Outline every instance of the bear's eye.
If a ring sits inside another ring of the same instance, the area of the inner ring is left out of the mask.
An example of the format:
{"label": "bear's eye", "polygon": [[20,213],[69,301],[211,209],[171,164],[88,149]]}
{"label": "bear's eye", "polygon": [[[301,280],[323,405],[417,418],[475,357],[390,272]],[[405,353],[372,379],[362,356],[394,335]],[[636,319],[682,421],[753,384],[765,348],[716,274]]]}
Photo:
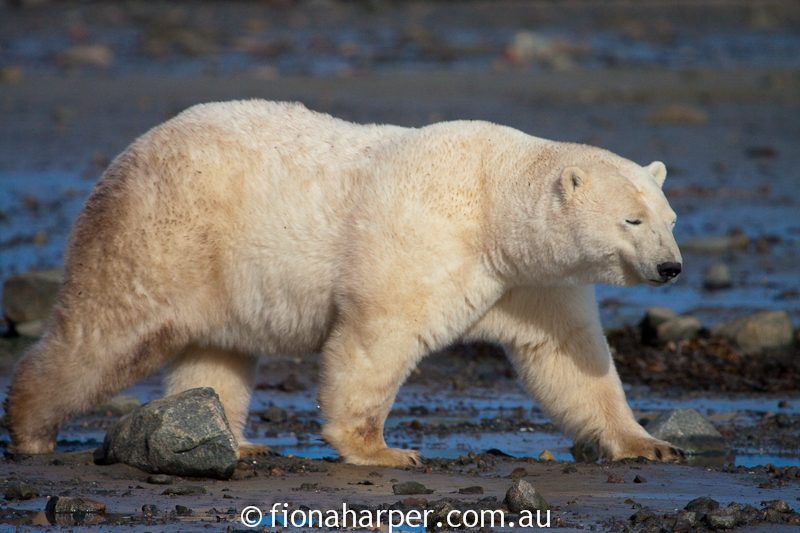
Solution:
{"label": "bear's eye", "polygon": [[639,219],[626,219],[625,222],[632,225],[639,225],[643,222]]}

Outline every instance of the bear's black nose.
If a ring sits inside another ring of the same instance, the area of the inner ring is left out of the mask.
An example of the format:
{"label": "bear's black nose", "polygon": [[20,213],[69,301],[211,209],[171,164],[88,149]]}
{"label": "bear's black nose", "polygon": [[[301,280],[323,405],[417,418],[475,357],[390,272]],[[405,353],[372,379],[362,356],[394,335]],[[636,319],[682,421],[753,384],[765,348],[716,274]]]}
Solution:
{"label": "bear's black nose", "polygon": [[673,262],[665,262],[657,265],[657,270],[660,276],[662,281],[667,281],[676,277],[681,273],[681,263]]}

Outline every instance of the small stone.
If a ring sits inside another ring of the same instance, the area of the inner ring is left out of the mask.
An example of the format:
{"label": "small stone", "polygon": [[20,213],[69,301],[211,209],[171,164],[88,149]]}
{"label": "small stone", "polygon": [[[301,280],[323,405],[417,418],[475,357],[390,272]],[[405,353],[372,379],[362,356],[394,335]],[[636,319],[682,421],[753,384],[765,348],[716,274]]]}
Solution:
{"label": "small stone", "polygon": [[470,486],[468,487],[460,488],[458,491],[459,494],[470,495],[477,495],[485,493],[483,487],[479,486]]}
{"label": "small stone", "polygon": [[528,474],[527,470],[523,467],[517,467],[512,470],[510,477],[513,479],[518,479],[527,476]]}
{"label": "small stone", "polygon": [[171,485],[174,481],[174,477],[169,475],[163,474],[155,474],[147,477],[147,483],[159,485]]}
{"label": "small stone", "polygon": [[274,423],[281,423],[286,421],[288,417],[287,411],[276,406],[274,406],[258,414],[262,421]]}
{"label": "small stone", "polygon": [[7,83],[12,84],[19,83],[24,77],[24,73],[22,67],[11,65],[7,65],[9,66],[0,67],[0,83]]}
{"label": "small stone", "polygon": [[646,123],[653,125],[704,125],[708,123],[708,114],[704,110],[697,107],[683,104],[673,104],[661,108],[651,113],[647,116]]}
{"label": "small stone", "polygon": [[607,483],[618,484],[622,484],[626,482],[621,478],[621,477],[616,474],[612,472],[608,474],[607,479]]}
{"label": "small stone", "polygon": [[2,305],[7,318],[13,323],[17,324],[46,319],[56,299],[57,294],[63,280],[63,270],[48,270],[31,272],[11,277],[5,280],[3,287]]}
{"label": "small stone", "polygon": [[725,236],[701,237],[692,239],[682,242],[680,248],[686,251],[703,254],[720,254],[738,250],[742,250],[746,249],[749,243],[749,238],[742,233],[738,232]]}
{"label": "small stone", "polygon": [[45,328],[45,320],[34,320],[15,324],[14,329],[19,336],[31,338],[38,338],[43,335]]}
{"label": "small stone", "polygon": [[161,495],[184,496],[189,495],[193,495],[206,494],[207,490],[204,486],[194,485],[183,485],[181,486],[169,487],[165,489]]}
{"label": "small stone", "polygon": [[668,342],[676,342],[693,338],[696,336],[702,327],[701,323],[697,318],[690,316],[678,316],[661,323],[656,329],[656,340],[663,343]]}
{"label": "small stone", "polygon": [[744,352],[748,354],[757,354],[765,350],[785,348],[792,345],[794,337],[791,319],[786,311],[762,311],[755,314],[725,323],[714,329],[713,333],[732,341]]}
{"label": "small stone", "polygon": [[176,505],[175,507],[175,511],[178,517],[179,516],[190,516],[193,514],[192,509],[182,505]]}
{"label": "small stone", "polygon": [[86,498],[77,497],[54,496],[48,499],[46,506],[46,512],[51,514],[74,513],[104,513],[106,509],[106,504]]}
{"label": "small stone", "polygon": [[409,481],[392,485],[393,493],[396,495],[430,494],[434,492],[432,489],[429,489],[419,482],[413,481]]}
{"label": "small stone", "polygon": [[719,503],[711,498],[703,496],[704,497],[699,497],[692,500],[685,506],[685,510],[694,512],[701,515],[709,513],[719,508]]}
{"label": "small stone", "polygon": [[158,515],[158,507],[153,504],[146,504],[141,507],[143,518],[152,518]]}
{"label": "small stone", "polygon": [[780,513],[789,513],[793,511],[786,501],[782,500],[770,500],[768,501],[762,501],[761,504],[765,509],[771,509]]}
{"label": "small stone", "polygon": [[697,522],[697,513],[692,511],[682,510],[677,513],[675,525],[672,531],[676,533],[687,533],[695,530]]}
{"label": "small stone", "polygon": [[647,425],[647,430],[653,437],[667,441],[689,453],[717,453],[725,451],[725,440],[719,432],[708,420],[695,410],[691,409],[674,409],[662,413],[654,420]]}
{"label": "small stone", "polygon": [[545,449],[538,456],[539,460],[544,461],[555,461],[555,457],[553,455],[549,450]]}
{"label": "small stone", "polygon": [[593,442],[577,442],[569,449],[576,462],[582,462],[591,463],[595,462],[599,459],[600,455],[599,449],[597,443]]}
{"label": "small stone", "polygon": [[637,474],[634,478],[633,481],[635,483],[645,483],[648,481],[642,476]]}
{"label": "small stone", "polygon": [[630,517],[630,521],[635,524],[641,524],[656,519],[657,517],[654,512],[646,508],[640,509]]}
{"label": "small stone", "polygon": [[105,69],[111,67],[114,61],[114,53],[110,47],[102,44],[87,44],[83,45],[77,45],[67,49],[57,55],[57,62],[63,67],[79,67],[86,66]]}
{"label": "small stone", "polygon": [[13,501],[16,500],[29,500],[38,497],[39,495],[37,490],[29,484],[23,481],[10,481],[7,486],[4,496],[5,500]]}
{"label": "small stone", "polygon": [[732,285],[732,280],[729,268],[725,263],[716,263],[707,268],[704,275],[703,286],[706,290],[720,290],[730,288]]}
{"label": "small stone", "polygon": [[302,491],[314,492],[318,490],[320,484],[316,483],[302,483],[297,490]]}
{"label": "small stone", "polygon": [[523,510],[534,511],[545,511],[549,509],[549,505],[538,491],[528,482],[518,478],[507,491],[504,502],[508,507],[511,512],[518,513]]}
{"label": "small stone", "polygon": [[141,402],[136,397],[120,395],[112,398],[108,401],[91,410],[96,414],[110,414],[114,416],[123,416],[135,410],[141,406]]}
{"label": "small stone", "polygon": [[230,478],[234,471],[238,460],[238,446],[225,417],[224,410],[215,391],[210,388],[197,388],[151,402],[124,416],[108,431],[101,450],[97,453],[97,461],[106,464],[122,462],[148,472],[186,476],[209,477],[224,479]]}
{"label": "small stone", "polygon": [[736,519],[733,515],[722,512],[714,512],[707,515],[705,519],[710,529],[715,530],[733,529],[736,525]]}

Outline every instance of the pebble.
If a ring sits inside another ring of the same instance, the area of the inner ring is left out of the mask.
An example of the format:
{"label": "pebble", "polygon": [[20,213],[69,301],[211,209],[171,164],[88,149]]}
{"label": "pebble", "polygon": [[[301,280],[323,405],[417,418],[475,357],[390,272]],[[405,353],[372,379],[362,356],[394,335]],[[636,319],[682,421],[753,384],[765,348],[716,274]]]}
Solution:
{"label": "pebble", "polygon": [[555,461],[555,457],[553,455],[549,450],[545,449],[539,454],[538,459],[542,461]]}
{"label": "pebble", "polygon": [[430,494],[434,492],[432,489],[429,489],[419,482],[413,481],[406,482],[394,484],[393,483],[392,488],[394,495],[405,495],[426,494]]}
{"label": "pebble", "polygon": [[484,494],[484,489],[480,486],[470,486],[468,487],[460,488],[458,491],[459,494],[469,495],[472,494]]}
{"label": "pebble", "polygon": [[106,504],[86,498],[78,497],[53,496],[48,499],[46,506],[46,512],[54,514],[69,513],[104,513],[106,509]]}
{"label": "pebble", "polygon": [[146,504],[141,507],[142,515],[146,518],[152,518],[158,515],[159,510],[157,506],[153,504]]}
{"label": "pebble", "polygon": [[87,66],[105,69],[111,67],[114,62],[114,52],[109,46],[97,43],[93,44],[77,45],[65,50],[57,55],[56,60],[63,67],[76,67]]}
{"label": "pebble", "polygon": [[527,476],[528,474],[527,470],[523,467],[517,467],[512,470],[510,477],[513,479],[518,479]]}
{"label": "pebble", "polygon": [[32,486],[26,482],[22,481],[10,481],[6,488],[4,496],[5,500],[13,501],[16,500],[29,500],[39,496],[38,491]]}
{"label": "pebble", "polygon": [[178,517],[179,516],[191,516],[193,513],[192,509],[188,507],[181,505],[175,505],[175,511]]}
{"label": "pebble", "polygon": [[265,422],[280,423],[286,421],[288,417],[287,411],[276,406],[273,406],[264,411],[259,414],[260,419]]}
{"label": "pebble", "polygon": [[704,417],[694,409],[674,409],[662,413],[654,420],[647,425],[647,430],[653,437],[667,441],[687,452],[697,454],[723,452],[725,448],[725,440],[716,428]]}
{"label": "pebble", "polygon": [[151,473],[227,479],[233,475],[238,459],[238,447],[225,416],[223,408],[215,391],[210,388],[197,388],[151,402],[122,417],[108,432],[97,458],[98,462],[107,464],[121,462]]}
{"label": "pebble", "polygon": [[163,474],[155,474],[147,477],[147,483],[159,485],[171,485],[174,481],[174,477],[169,475]]}
{"label": "pebble", "polygon": [[665,343],[670,341],[675,342],[686,340],[693,338],[698,334],[702,327],[700,321],[695,317],[686,315],[682,315],[670,319],[658,325],[656,329],[656,338],[658,342]]}
{"label": "pebble", "polygon": [[688,240],[681,243],[680,248],[685,251],[703,254],[719,254],[746,249],[749,243],[749,238],[741,232],[737,232],[730,235],[724,236],[700,237]]}
{"label": "pebble", "polygon": [[633,480],[634,483],[645,483],[648,481],[643,476],[637,475],[636,475]]}
{"label": "pebble", "polygon": [[708,116],[707,112],[700,108],[683,104],[673,104],[661,108],[649,114],[646,119],[647,123],[653,125],[706,125],[708,122]]}
{"label": "pebble", "polygon": [[791,346],[794,340],[794,335],[791,319],[786,311],[762,311],[749,316],[724,323],[713,330],[714,334],[728,339],[735,343],[742,351],[748,354],[757,354],[770,349],[779,349]]}
{"label": "pebble", "polygon": [[711,513],[706,516],[706,521],[709,527],[713,530],[733,529],[736,525],[736,517],[723,511],[719,511]]}
{"label": "pebble", "polygon": [[614,473],[609,473],[607,477],[607,483],[618,484],[622,484],[626,482],[621,478],[621,477]]}
{"label": "pebble", "polygon": [[727,265],[723,263],[717,263],[708,267],[704,273],[703,286],[706,290],[720,290],[730,288],[732,285],[732,280],[730,271]]}
{"label": "pebble", "polygon": [[523,510],[534,511],[545,511],[549,509],[549,505],[539,492],[528,482],[518,478],[507,491],[504,502],[508,507],[511,512],[518,513]]}
{"label": "pebble", "polygon": [[179,486],[171,487],[165,489],[162,493],[162,495],[182,496],[189,495],[193,495],[206,494],[207,490],[204,486],[196,485],[183,485]]}
{"label": "pebble", "polygon": [[600,454],[597,443],[591,442],[577,442],[569,449],[574,458],[578,462],[593,463],[599,460]]}
{"label": "pebble", "polygon": [[702,496],[694,499],[687,503],[685,510],[694,512],[698,514],[706,514],[719,508],[719,502],[709,497]]}

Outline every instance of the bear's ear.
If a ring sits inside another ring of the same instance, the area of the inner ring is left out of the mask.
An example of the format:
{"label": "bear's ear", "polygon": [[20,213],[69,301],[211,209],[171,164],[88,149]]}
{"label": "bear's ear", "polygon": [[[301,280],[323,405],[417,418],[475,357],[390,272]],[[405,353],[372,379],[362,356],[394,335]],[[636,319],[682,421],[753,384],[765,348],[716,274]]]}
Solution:
{"label": "bear's ear", "polygon": [[667,172],[666,168],[663,162],[655,161],[646,167],[648,171],[653,177],[659,187],[663,187]]}
{"label": "bear's ear", "polygon": [[570,198],[574,194],[576,190],[586,185],[588,180],[588,175],[584,170],[576,166],[571,166],[564,169],[561,176],[561,187],[566,198]]}

